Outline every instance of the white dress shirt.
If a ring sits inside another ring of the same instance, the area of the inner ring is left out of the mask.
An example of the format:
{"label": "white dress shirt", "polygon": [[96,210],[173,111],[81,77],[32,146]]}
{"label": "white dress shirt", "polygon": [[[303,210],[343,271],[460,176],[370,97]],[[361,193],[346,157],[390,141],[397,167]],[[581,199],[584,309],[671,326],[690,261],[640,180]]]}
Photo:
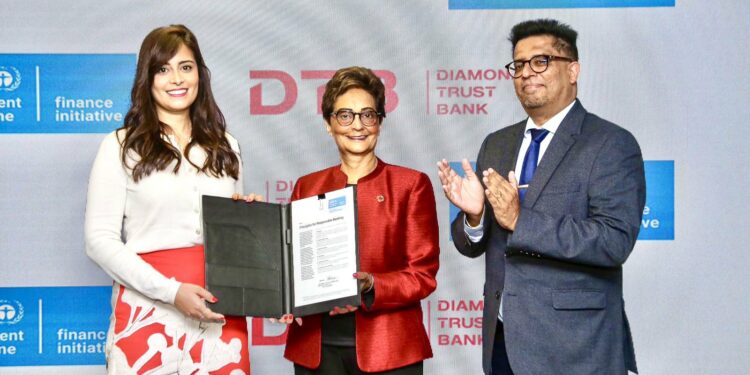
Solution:
{"label": "white dress shirt", "polygon": [[[236,192],[242,193],[242,163],[238,180],[227,176],[218,178],[198,172],[184,157],[177,173],[172,173],[176,160],[163,171],[153,172],[136,183],[131,176],[130,170],[123,167],[120,156],[121,148],[116,133],[112,132],[105,137],[101,144],[92,168],[89,182],[85,220],[85,242],[87,255],[118,283],[141,293],[147,297],[172,304],[181,283],[173,279],[168,279],[139,257],[138,254],[160,250],[194,246],[203,243],[201,208],[201,195],[229,197]],[[203,165],[206,155],[202,147],[192,147],[189,158],[197,165]],[[239,158],[239,147],[237,142],[230,134],[225,135]],[[164,136],[166,140],[179,149],[174,136]],[[121,139],[125,131],[120,131]]]}
{"label": "white dress shirt", "polygon": [[[531,117],[527,118],[523,139],[516,162],[515,168],[517,179],[521,175],[524,158],[532,140],[530,129],[547,129],[549,132],[540,144],[540,149],[538,157],[537,164],[541,161],[543,156],[562,121],[568,113],[575,103],[575,100],[566,107],[548,120],[547,122],[540,126],[534,123]],[[480,222],[476,227],[472,228],[464,216],[464,224],[465,232],[470,241],[475,243],[480,241],[483,235],[483,213]],[[501,299],[499,315],[498,317],[502,322],[502,299]],[[477,171],[479,177],[483,171]]]}

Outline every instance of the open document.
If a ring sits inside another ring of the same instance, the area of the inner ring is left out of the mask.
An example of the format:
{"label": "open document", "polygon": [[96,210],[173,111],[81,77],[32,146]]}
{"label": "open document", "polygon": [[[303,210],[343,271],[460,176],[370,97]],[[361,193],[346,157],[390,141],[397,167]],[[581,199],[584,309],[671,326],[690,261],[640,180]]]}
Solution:
{"label": "open document", "polygon": [[359,305],[358,282],[351,275],[359,269],[355,186],[353,186],[285,204],[258,202],[248,203],[227,198],[203,196],[203,209],[206,279],[206,286],[220,301],[210,306],[212,310],[229,315],[268,317],[278,317],[287,313],[301,316],[330,311],[334,306]]}

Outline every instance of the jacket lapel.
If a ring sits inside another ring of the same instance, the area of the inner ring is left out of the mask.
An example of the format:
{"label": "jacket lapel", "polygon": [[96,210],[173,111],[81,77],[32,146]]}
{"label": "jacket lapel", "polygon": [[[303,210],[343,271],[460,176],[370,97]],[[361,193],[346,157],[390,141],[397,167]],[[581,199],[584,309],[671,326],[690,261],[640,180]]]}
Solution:
{"label": "jacket lapel", "polygon": [[523,205],[527,207],[533,207],[536,201],[554,172],[569,150],[576,141],[576,136],[580,133],[582,124],[585,116],[587,112],[577,99],[576,102],[561,123],[551,142],[538,165],[526,194]]}
{"label": "jacket lapel", "polygon": [[[499,139],[498,156],[498,165],[491,165],[502,176],[507,178],[509,172],[515,168],[519,151],[523,140],[524,132],[526,122],[525,120],[514,125],[512,131],[508,132],[504,139]],[[506,147],[509,145],[514,145],[514,147]],[[477,171],[481,174],[483,171]]]}

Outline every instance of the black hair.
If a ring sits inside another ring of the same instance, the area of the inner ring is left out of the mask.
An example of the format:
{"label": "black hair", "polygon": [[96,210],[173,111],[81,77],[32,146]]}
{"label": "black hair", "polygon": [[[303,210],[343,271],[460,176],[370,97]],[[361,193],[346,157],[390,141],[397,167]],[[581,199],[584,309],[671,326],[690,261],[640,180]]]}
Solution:
{"label": "black hair", "polygon": [[513,51],[520,40],[529,37],[543,35],[548,35],[555,38],[554,48],[563,53],[574,60],[578,61],[578,52],[576,42],[578,33],[568,25],[553,19],[538,19],[525,21],[515,25],[512,29],[508,39],[512,44]]}

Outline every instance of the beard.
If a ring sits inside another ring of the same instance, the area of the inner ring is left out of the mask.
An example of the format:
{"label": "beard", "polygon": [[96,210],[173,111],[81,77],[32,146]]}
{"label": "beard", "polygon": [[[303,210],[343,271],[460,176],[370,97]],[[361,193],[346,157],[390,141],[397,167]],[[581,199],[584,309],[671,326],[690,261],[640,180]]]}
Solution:
{"label": "beard", "polygon": [[523,87],[517,87],[516,92],[518,98],[523,107],[527,109],[536,109],[542,107],[550,102],[549,94],[549,87],[543,86],[529,92],[527,92]]}
{"label": "beard", "polygon": [[534,109],[542,107],[548,103],[549,101],[547,97],[543,95],[528,95],[520,97],[519,98],[523,107],[527,109]]}

